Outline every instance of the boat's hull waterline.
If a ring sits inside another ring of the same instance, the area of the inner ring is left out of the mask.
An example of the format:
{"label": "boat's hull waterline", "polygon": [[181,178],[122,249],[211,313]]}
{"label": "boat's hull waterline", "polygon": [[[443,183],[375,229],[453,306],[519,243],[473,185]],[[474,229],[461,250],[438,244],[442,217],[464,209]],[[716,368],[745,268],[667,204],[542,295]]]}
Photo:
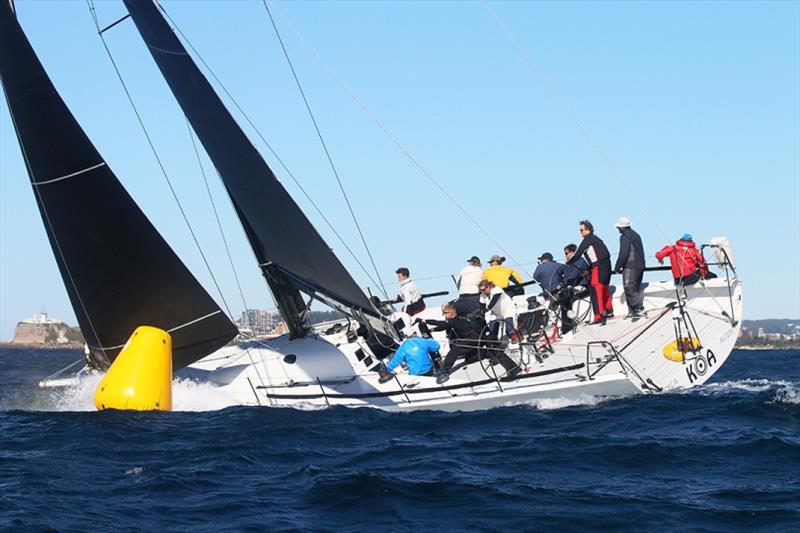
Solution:
{"label": "boat's hull waterline", "polygon": [[[345,331],[290,341],[283,337],[255,347],[227,347],[182,371],[180,376],[212,383],[236,404],[304,408],[321,408],[329,406],[372,407],[393,411],[432,410],[475,410],[547,399],[579,400],[588,397],[614,397],[642,393],[652,393],[703,384],[722,366],[732,350],[740,329],[741,285],[735,277],[729,283],[723,279],[710,280],[687,289],[684,311],[693,325],[701,346],[695,353],[688,352],[683,362],[671,360],[663,353],[676,339],[676,322],[681,316],[674,287],[668,282],[650,284],[645,291],[648,316],[637,320],[620,317],[610,319],[605,326],[583,325],[552,344],[553,352],[538,362],[531,347],[511,345],[507,353],[516,360],[522,358],[524,371],[513,378],[504,377],[502,366],[488,367],[486,363],[477,362],[459,367],[447,382],[438,385],[434,376],[412,376],[399,372],[395,379],[383,384],[378,382],[378,373],[369,370],[355,352],[368,350],[362,343],[348,343]],[[618,314],[627,311],[618,294],[614,303]]]}

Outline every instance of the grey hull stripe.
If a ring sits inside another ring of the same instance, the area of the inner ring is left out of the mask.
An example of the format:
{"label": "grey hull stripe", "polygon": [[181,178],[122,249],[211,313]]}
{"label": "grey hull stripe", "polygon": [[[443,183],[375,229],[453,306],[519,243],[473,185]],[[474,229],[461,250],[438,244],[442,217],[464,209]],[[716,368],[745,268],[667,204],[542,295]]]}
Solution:
{"label": "grey hull stripe", "polygon": [[[221,309],[216,311],[208,314],[183,324],[167,330],[168,334],[178,330],[194,324],[216,315],[222,313]],[[89,346],[91,348],[104,351],[109,350],[120,349],[124,347],[126,343],[124,343],[119,345],[107,347],[103,347]]]}
{"label": "grey hull stripe", "polygon": [[83,174],[91,171],[98,168],[106,165],[105,161],[101,163],[73,173],[63,176],[45,181],[33,182],[32,183],[37,186],[49,184],[63,180]]}

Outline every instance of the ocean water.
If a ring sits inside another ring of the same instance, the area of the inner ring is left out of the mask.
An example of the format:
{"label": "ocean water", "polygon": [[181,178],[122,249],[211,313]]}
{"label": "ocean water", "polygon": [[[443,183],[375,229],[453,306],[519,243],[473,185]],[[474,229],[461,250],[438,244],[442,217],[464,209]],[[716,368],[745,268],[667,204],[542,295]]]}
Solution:
{"label": "ocean water", "polygon": [[657,531],[800,531],[800,351],[736,351],[708,386],[667,394],[608,400],[591,397],[572,402],[554,400],[478,412],[389,414],[369,409],[333,409],[317,411],[232,407],[212,389],[185,382],[175,385],[175,413],[93,412],[91,386],[62,395],[36,389],[36,381],[81,356],[78,351],[2,350],[0,362],[0,530],[198,531],[281,530],[348,531],[383,530],[574,531],[578,530]]}

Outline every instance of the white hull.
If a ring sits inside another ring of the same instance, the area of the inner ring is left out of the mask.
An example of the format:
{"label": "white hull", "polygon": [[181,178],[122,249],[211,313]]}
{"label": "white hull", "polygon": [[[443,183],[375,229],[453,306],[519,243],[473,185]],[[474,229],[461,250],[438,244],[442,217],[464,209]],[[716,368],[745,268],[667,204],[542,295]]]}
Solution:
{"label": "white hull", "polygon": [[[583,325],[552,344],[553,353],[544,353],[543,361],[537,361],[530,347],[511,345],[506,353],[522,363],[523,371],[512,379],[505,377],[501,366],[482,366],[481,362],[458,366],[446,383],[437,385],[435,377],[413,376],[400,372],[389,383],[379,384],[377,373],[369,370],[378,361],[357,356],[358,349],[369,354],[365,344],[347,342],[345,330],[334,334],[321,334],[291,341],[284,336],[252,347],[228,346],[178,372],[176,378],[211,384],[234,405],[285,407],[315,409],[332,406],[369,407],[392,411],[430,410],[467,411],[544,400],[584,400],[588,397],[612,397],[654,393],[704,384],[725,363],[738,336],[742,306],[741,283],[734,277],[729,285],[725,279],[710,280],[689,288],[684,306],[702,345],[695,353],[689,352],[682,363],[664,357],[664,349],[675,340],[675,320],[681,315],[676,308],[676,292],[671,282],[652,283],[645,289],[647,317],[636,320],[619,317],[627,311],[618,291],[613,301],[617,316],[603,325]],[[68,386],[80,380],[74,378],[47,381],[39,384],[46,387]],[[442,354],[446,353],[447,339],[436,336],[443,344]],[[431,318],[438,313],[436,308],[424,311]]]}
{"label": "white hull", "polygon": [[[685,362],[675,362],[664,357],[664,348],[675,340],[674,318],[681,316],[675,307],[676,292],[671,282],[651,283],[645,291],[648,317],[637,320],[613,318],[604,326],[582,325],[553,344],[553,352],[540,362],[536,361],[531,348],[509,347],[508,354],[517,361],[522,357],[524,371],[513,379],[504,378],[500,365],[485,369],[477,362],[458,368],[446,383],[438,386],[434,377],[412,376],[402,373],[389,383],[379,384],[377,373],[368,370],[376,361],[366,358],[366,366],[355,353],[360,349],[368,353],[368,348],[360,343],[348,343],[344,332],[289,341],[282,337],[251,348],[227,347],[180,372],[180,376],[213,383],[236,404],[304,408],[320,408],[329,406],[370,407],[393,411],[429,410],[473,410],[544,399],[577,399],[588,396],[616,396],[655,392],[705,383],[724,363],[732,350],[740,328],[741,304],[741,283],[734,278],[729,286],[725,279],[716,279],[688,288],[685,308],[703,346],[694,353],[687,353]],[[627,311],[618,291],[613,304],[618,317]],[[296,357],[295,363],[284,362],[289,354]],[[431,309],[424,312],[432,318],[438,311]]]}

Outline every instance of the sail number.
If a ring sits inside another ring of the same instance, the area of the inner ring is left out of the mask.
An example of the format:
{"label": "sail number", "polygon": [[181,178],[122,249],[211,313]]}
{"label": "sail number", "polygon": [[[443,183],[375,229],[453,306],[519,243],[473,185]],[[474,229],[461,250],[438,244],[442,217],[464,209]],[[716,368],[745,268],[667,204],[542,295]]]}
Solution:
{"label": "sail number", "polygon": [[694,359],[692,363],[685,368],[690,383],[694,383],[700,376],[704,376],[710,368],[714,366],[717,362],[716,357],[712,351],[708,349],[705,355],[699,355]]}

